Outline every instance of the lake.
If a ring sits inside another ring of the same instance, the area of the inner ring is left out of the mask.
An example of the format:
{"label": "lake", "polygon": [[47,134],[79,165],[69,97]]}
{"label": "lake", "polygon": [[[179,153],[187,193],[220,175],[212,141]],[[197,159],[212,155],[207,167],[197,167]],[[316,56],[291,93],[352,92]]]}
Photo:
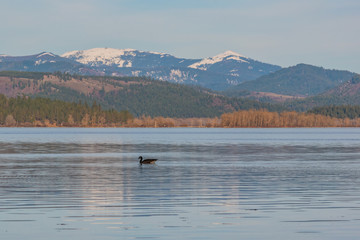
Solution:
{"label": "lake", "polygon": [[[8,240],[18,239],[39,240],[76,239],[80,240],[101,239],[255,239],[263,240],[330,239],[337,240],[360,239],[360,129],[349,128],[299,129],[194,129],[188,128],[166,129],[90,129],[68,128],[0,128],[0,238]],[[141,154],[144,158],[159,158],[158,163],[150,165],[139,165],[138,158]]]}

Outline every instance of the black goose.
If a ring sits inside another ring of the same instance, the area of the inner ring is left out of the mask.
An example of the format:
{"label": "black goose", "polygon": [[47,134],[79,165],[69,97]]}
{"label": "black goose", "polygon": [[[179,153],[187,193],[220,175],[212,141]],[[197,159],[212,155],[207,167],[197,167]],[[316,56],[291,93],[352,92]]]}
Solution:
{"label": "black goose", "polygon": [[138,156],[140,157],[137,159],[139,159],[139,163],[142,165],[143,164],[152,164],[156,162],[158,160],[156,159],[144,159],[144,161],[142,156]]}

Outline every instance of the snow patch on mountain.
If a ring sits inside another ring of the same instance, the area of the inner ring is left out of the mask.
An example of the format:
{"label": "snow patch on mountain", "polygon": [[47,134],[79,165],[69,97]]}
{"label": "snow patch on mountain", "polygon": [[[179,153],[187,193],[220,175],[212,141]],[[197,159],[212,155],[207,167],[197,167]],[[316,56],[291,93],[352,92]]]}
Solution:
{"label": "snow patch on mountain", "polygon": [[196,76],[197,76],[196,74],[194,75],[187,71],[182,71],[179,69],[171,69],[169,77],[164,77],[164,79],[170,81],[178,83],[184,83],[185,81],[185,80],[193,82],[197,82]]}
{"label": "snow patch on mountain", "polygon": [[102,48],[93,48],[93,49],[68,52],[60,56],[63,57],[73,59],[81,63],[86,64],[93,66],[97,66],[101,64],[109,66],[116,65],[119,67],[132,67],[132,62],[127,60],[122,59],[123,56],[136,56],[136,49],[124,49]]}
{"label": "snow patch on mountain", "polygon": [[227,79],[226,78],[226,82],[230,85],[231,85],[235,86],[239,84],[239,82],[235,80]]}
{"label": "snow patch on mountain", "polygon": [[215,56],[213,57],[206,58],[187,67],[190,67],[188,68],[198,69],[206,71],[208,69],[209,65],[213,65],[213,64],[228,60],[233,60],[238,61],[249,64],[248,59],[248,58],[242,55],[232,51],[227,51],[223,53]]}
{"label": "snow patch on mountain", "polygon": [[170,76],[170,78],[174,78],[178,77],[181,78],[182,76],[182,71],[181,71],[177,69],[171,69]]}
{"label": "snow patch on mountain", "polygon": [[50,62],[48,63],[55,63],[57,62],[53,60],[47,61],[49,60],[44,60],[40,59],[34,62],[36,63],[34,65],[36,66]]}
{"label": "snow patch on mountain", "polygon": [[137,70],[135,71],[133,71],[131,72],[132,76],[139,77],[141,73],[141,71]]}
{"label": "snow patch on mountain", "polygon": [[[157,55],[161,55],[161,57],[168,56],[169,56],[169,54],[161,53],[160,52],[148,51],[148,53]],[[144,51],[142,51],[136,50],[142,53],[146,52]]]}
{"label": "snow patch on mountain", "polygon": [[35,61],[35,66],[48,62],[46,60],[42,60],[38,59],[40,60]]}
{"label": "snow patch on mountain", "polygon": [[55,55],[49,52],[44,52],[40,54],[36,57],[38,58],[46,56],[55,57],[57,57]]}
{"label": "snow patch on mountain", "polygon": [[78,62],[92,66],[98,66],[102,65],[111,66],[116,66],[122,68],[124,67],[129,68],[133,67],[133,63],[130,59],[137,57],[138,54],[147,53],[158,55],[163,57],[169,54],[154,52],[146,52],[133,49],[125,49],[103,48],[94,48],[87,50],[73,51],[65,53],[60,56],[67,58],[72,59]]}

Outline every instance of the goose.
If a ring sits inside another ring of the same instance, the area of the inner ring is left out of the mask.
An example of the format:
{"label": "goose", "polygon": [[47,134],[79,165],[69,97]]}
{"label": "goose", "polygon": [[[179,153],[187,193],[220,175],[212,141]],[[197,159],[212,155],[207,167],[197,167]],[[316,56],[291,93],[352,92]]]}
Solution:
{"label": "goose", "polygon": [[152,164],[156,162],[158,160],[156,159],[144,159],[144,161],[142,156],[138,156],[140,157],[137,159],[139,159],[139,163],[142,165],[143,164]]}

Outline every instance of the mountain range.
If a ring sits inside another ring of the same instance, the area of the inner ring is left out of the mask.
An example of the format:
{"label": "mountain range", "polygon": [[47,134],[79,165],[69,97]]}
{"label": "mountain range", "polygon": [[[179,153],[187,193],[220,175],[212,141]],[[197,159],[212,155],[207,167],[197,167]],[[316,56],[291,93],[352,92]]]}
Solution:
{"label": "mountain range", "polygon": [[16,57],[4,55],[0,55],[0,71],[12,71],[57,72],[55,71],[84,75],[113,76],[143,76],[155,79],[177,83],[196,85],[214,90],[224,90],[245,81],[249,81],[276,71],[282,68],[279,66],[265,63],[252,59],[231,51],[227,51],[216,56],[202,59],[192,59],[178,58],[169,54],[131,49],[96,48],[87,50],[66,52],[60,56],[49,52],[44,52],[36,55]]}
{"label": "mountain range", "polygon": [[[198,116],[217,116],[221,113],[241,109],[247,109],[250,105],[255,108],[280,109],[303,111],[319,106],[349,104],[360,104],[360,90],[359,75],[348,71],[332,70],[305,64],[300,64],[285,68],[260,62],[231,51],[226,52],[213,57],[201,59],[192,59],[178,58],[169,54],[128,49],[95,48],[87,50],[66,52],[60,56],[47,52],[34,55],[17,57],[4,55],[0,55],[0,84],[0,92],[10,96],[26,95],[35,96],[44,96],[56,99],[71,101],[85,101],[89,103],[94,100],[98,101],[106,108],[114,108],[118,110],[130,110],[134,115],[169,116],[185,117]],[[274,106],[267,105],[276,102]],[[4,72],[9,70],[18,72]]]}

